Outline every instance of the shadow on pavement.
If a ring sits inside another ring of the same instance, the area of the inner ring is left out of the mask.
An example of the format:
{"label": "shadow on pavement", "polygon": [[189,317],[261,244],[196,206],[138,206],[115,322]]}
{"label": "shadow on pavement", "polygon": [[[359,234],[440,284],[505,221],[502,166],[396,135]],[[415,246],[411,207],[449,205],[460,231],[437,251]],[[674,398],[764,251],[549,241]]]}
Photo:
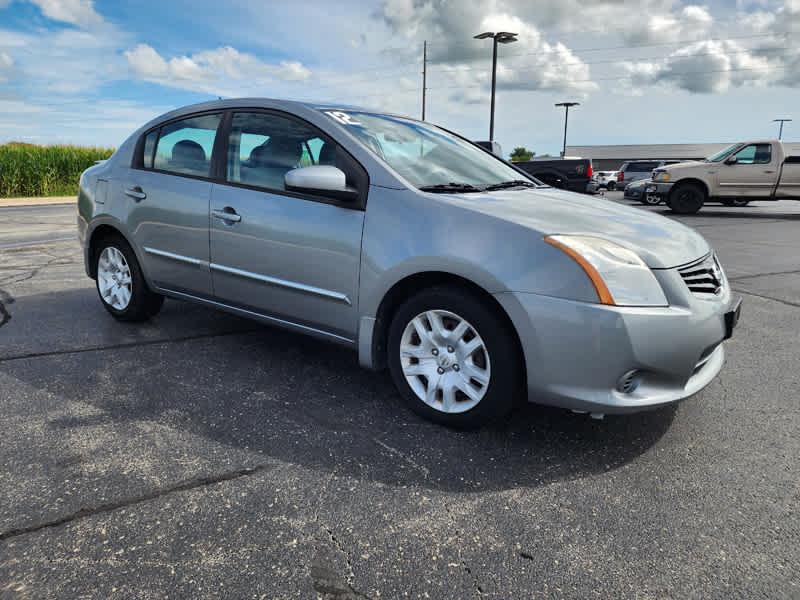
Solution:
{"label": "shadow on pavement", "polygon": [[[243,322],[250,331],[187,340],[194,332],[213,333],[217,319],[229,320],[227,316],[179,304],[142,325],[104,323],[108,316],[98,303],[92,308],[106,333],[118,327],[120,340],[137,339],[136,328],[147,328],[152,340],[142,345],[81,352],[69,352],[1,363],[5,373],[61,402],[89,403],[93,414],[59,417],[47,424],[55,439],[77,433],[84,428],[137,422],[157,423],[164,430],[196,435],[203,439],[308,468],[395,486],[420,486],[432,489],[470,492],[535,486],[612,470],[637,458],[665,435],[676,413],[676,407],[599,421],[558,409],[528,405],[503,422],[472,432],[453,431],[421,420],[403,406],[386,373],[371,373],[359,368],[355,352],[299,335]],[[20,299],[34,315],[77,304],[68,291],[57,298],[47,294]],[[192,313],[192,323],[177,332],[173,323],[185,309]],[[185,339],[159,342],[154,330]],[[166,443],[162,461],[168,465],[173,459]],[[199,444],[198,452],[207,452],[210,444]],[[73,317],[67,312],[60,312],[65,323]]]}

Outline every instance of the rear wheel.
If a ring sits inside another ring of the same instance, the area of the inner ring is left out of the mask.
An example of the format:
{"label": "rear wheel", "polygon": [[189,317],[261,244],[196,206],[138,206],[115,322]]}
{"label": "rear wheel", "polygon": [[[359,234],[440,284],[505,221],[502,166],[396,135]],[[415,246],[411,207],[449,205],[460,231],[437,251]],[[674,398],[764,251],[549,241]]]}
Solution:
{"label": "rear wheel", "polygon": [[436,287],[418,293],[399,308],[390,325],[388,341],[389,365],[393,381],[410,408],[423,417],[452,427],[465,428],[476,427],[505,415],[511,410],[521,389],[523,363],[520,357],[514,333],[504,319],[483,300],[467,291],[453,287]]}
{"label": "rear wheel", "polygon": [[610,191],[614,191],[616,187],[616,186],[615,182],[611,181],[607,183],[607,189]]}
{"label": "rear wheel", "polygon": [[703,205],[705,200],[705,192],[699,185],[690,183],[679,184],[671,193],[669,206],[671,210],[679,214],[693,214],[698,212]]}
{"label": "rear wheel", "polygon": [[123,321],[142,321],[156,314],[163,304],[164,297],[154,293],[148,288],[133,250],[120,235],[112,235],[102,239],[95,250],[96,264],[96,287],[104,308],[117,319]]}

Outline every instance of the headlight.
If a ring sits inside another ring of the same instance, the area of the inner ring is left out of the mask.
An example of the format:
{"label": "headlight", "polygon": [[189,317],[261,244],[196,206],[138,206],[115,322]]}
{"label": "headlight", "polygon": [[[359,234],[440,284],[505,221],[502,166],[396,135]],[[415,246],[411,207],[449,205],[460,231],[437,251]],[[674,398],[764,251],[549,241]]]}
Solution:
{"label": "headlight", "polygon": [[654,180],[659,181],[668,181],[670,178],[670,173],[666,172],[657,172],[655,175]]}
{"label": "headlight", "polygon": [[553,235],[545,237],[544,241],[563,251],[579,264],[591,281],[597,292],[600,303],[609,305],[626,306],[667,306],[668,302],[660,285],[650,269],[636,253],[604,239],[595,237],[574,235]]}

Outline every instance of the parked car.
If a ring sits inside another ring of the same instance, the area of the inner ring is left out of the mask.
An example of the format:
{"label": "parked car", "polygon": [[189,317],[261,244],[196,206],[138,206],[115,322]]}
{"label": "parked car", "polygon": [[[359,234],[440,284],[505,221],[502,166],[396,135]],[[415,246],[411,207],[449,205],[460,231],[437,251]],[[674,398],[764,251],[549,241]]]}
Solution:
{"label": "parked car", "polygon": [[592,194],[599,188],[593,178],[593,171],[590,159],[560,159],[542,158],[529,161],[523,161],[512,163],[518,168],[523,170],[539,180],[553,187],[578,192]]}
{"label": "parked car", "polygon": [[618,172],[617,186],[622,187],[639,180],[651,178],[653,170],[660,167],[681,162],[678,160],[634,160],[623,163]]}
{"label": "parked car", "polygon": [[596,414],[634,412],[682,400],[706,386],[723,367],[724,344],[736,324],[740,308],[711,247],[698,232],[658,215],[548,187],[462,137],[427,122],[347,107],[264,99],[213,101],[168,112],[135,131],[105,163],[88,168],[80,177],[77,223],[88,276],[94,278],[102,306],[119,321],[140,321],[157,314],[166,295],[314,336],[355,350],[363,367],[388,370],[402,397],[420,415],[454,427],[475,426],[507,413],[523,392],[528,400]]}
{"label": "parked car", "polygon": [[617,181],[617,171],[595,171],[594,178],[599,188],[605,188],[612,192],[615,189]]}
{"label": "parked car", "polygon": [[627,200],[640,202],[640,203],[653,206],[658,204],[661,202],[661,198],[654,194],[646,192],[646,187],[653,182],[651,179],[641,179],[625,186],[624,191],[624,198]]}
{"label": "parked car", "polygon": [[682,214],[696,213],[707,201],[718,201],[729,206],[743,206],[753,200],[800,199],[800,156],[788,156],[781,140],[743,142],[734,144],[702,161],[686,162],[654,170],[652,185],[646,186],[649,193],[656,195],[665,201],[672,211]]}

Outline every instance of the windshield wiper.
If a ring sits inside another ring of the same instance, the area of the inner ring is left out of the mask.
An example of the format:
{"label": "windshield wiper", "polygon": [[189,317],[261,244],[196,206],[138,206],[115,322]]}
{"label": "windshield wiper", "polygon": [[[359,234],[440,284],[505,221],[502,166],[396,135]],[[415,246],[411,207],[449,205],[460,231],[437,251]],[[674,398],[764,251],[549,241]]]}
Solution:
{"label": "windshield wiper", "polygon": [[539,187],[534,183],[527,180],[514,180],[502,182],[495,184],[488,185],[483,188],[486,191],[492,191],[504,189],[514,187]]}
{"label": "windshield wiper", "polygon": [[422,191],[436,193],[455,193],[478,192],[482,191],[482,189],[467,183],[450,182],[446,184],[439,184],[423,186],[417,188]]}

